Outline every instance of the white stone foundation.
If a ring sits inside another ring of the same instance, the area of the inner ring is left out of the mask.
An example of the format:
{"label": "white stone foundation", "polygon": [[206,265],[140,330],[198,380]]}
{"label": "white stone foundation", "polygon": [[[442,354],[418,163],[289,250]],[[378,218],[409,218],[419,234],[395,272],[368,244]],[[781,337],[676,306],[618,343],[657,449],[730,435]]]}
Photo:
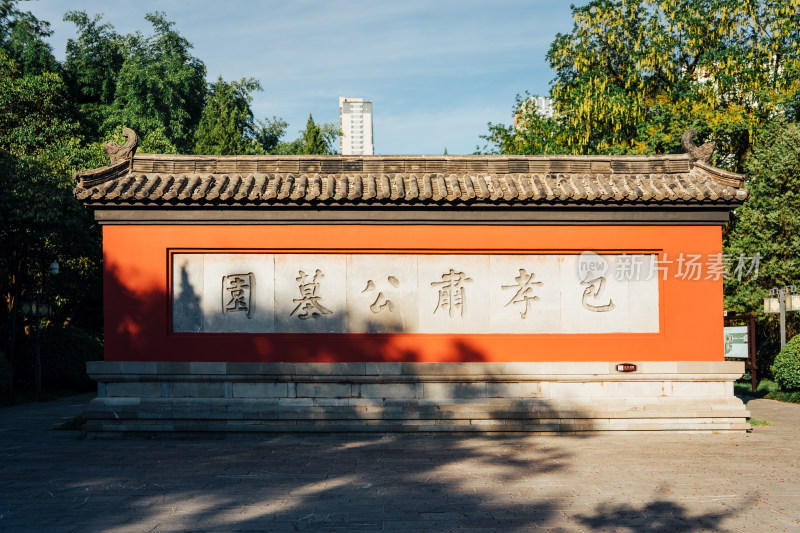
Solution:
{"label": "white stone foundation", "polygon": [[137,434],[169,436],[242,436],[261,433],[292,432],[489,432],[493,433],[615,431],[746,431],[748,412],[742,402],[733,395],[733,383],[744,371],[742,361],[716,362],[636,362],[636,372],[617,372],[615,363],[263,363],[87,362],[88,374],[98,382],[98,394],[85,413],[87,434],[92,437],[114,437]]}

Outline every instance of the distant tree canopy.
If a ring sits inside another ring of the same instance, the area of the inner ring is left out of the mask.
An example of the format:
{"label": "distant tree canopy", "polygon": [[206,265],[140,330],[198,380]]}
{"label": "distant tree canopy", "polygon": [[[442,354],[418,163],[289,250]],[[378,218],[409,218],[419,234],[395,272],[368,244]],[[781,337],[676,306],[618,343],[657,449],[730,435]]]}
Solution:
{"label": "distant tree canopy", "polygon": [[[780,347],[778,316],[763,314],[763,298],[768,297],[770,288],[800,285],[800,124],[779,116],[762,131],[751,157],[746,160],[745,169],[749,177],[747,185],[751,197],[737,209],[724,240],[724,251],[733,259],[740,256],[760,257],[758,279],[731,277],[725,284],[725,308],[738,313],[758,312],[761,331],[758,340],[765,347],[761,367],[766,370]],[[795,313],[787,313],[787,329],[789,338],[800,333],[800,317]]]}
{"label": "distant tree canopy", "polygon": [[247,78],[229,83],[219,77],[216,83],[210,83],[205,106],[195,136],[194,152],[200,154],[206,153],[222,155],[251,153],[261,151],[255,136],[255,122],[250,106],[252,99],[251,92],[263,89],[255,78]]}
{"label": "distant tree canopy", "polygon": [[[761,301],[772,287],[800,283],[800,125],[800,0],[593,0],[583,6],[572,6],[574,24],[571,33],[556,35],[546,56],[555,73],[551,86],[553,116],[542,115],[530,98],[518,96],[513,106],[515,125],[490,124],[486,139],[492,152],[510,154],[596,154],[681,153],[680,137],[690,127],[700,131],[700,142],[713,139],[717,147],[711,163],[719,167],[749,174],[750,199],[735,211],[724,231],[724,252],[731,262],[740,256],[761,258],[758,277],[725,279],[725,306],[733,312],[758,312],[759,353],[764,371],[777,351],[777,325],[775,315],[764,315]],[[800,333],[800,317],[789,317],[789,334]]]}
{"label": "distant tree canopy", "polygon": [[[50,24],[21,9],[18,0],[0,0],[0,191],[0,287],[6,304],[0,316],[0,331],[5,341],[0,346],[0,358],[7,358],[21,383],[30,382],[30,320],[20,315],[20,302],[38,292],[56,305],[56,315],[44,324],[50,329],[71,328],[70,339],[88,339],[93,346],[75,347],[74,357],[96,352],[102,337],[101,272],[102,259],[101,234],[90,213],[79,205],[72,196],[73,172],[109,163],[102,143],[110,140],[123,144],[122,127],[132,127],[139,136],[139,151],[158,153],[261,154],[331,153],[338,130],[333,124],[316,125],[312,119],[297,139],[283,142],[288,123],[274,116],[256,120],[251,107],[253,91],[262,90],[259,82],[251,77],[229,82],[220,78],[207,84],[205,63],[191,54],[192,45],[161,12],[145,16],[153,32],[119,35],[111,24],[81,11],[68,11],[63,18],[76,26],[77,36],[67,42],[64,63],[57,61],[45,39],[51,34]],[[47,276],[47,266],[56,259],[62,268],[58,277]]]}
{"label": "distant tree canopy", "polygon": [[518,127],[490,124],[487,139],[499,153],[564,153],[589,154],[660,153],[680,152],[680,134],[694,126],[703,138],[712,137],[718,144],[714,164],[739,171],[762,127],[775,116],[797,106],[800,83],[800,4],[795,0],[762,1],[758,0],[595,0],[582,7],[573,6],[574,27],[570,33],[557,35],[546,56],[556,75],[550,87],[556,116],[545,119],[518,97],[515,107]]}

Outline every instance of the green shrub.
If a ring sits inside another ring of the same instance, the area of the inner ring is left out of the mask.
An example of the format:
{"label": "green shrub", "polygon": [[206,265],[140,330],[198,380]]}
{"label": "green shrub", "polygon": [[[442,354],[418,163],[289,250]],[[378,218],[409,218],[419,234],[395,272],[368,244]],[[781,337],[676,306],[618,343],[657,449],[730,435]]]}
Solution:
{"label": "green shrub", "polygon": [[776,381],[784,391],[800,390],[800,335],[792,338],[777,355],[771,369]]}

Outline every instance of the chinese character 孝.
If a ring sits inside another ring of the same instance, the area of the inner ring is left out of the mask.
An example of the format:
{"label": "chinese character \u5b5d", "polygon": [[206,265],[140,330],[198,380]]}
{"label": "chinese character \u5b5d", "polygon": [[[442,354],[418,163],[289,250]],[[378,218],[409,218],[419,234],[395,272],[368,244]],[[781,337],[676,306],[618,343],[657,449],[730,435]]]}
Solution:
{"label": "chinese character \u5b5d", "polygon": [[517,289],[512,298],[503,307],[507,307],[512,304],[524,304],[525,308],[519,313],[522,319],[526,319],[529,306],[531,301],[540,300],[539,296],[531,296],[534,286],[541,286],[544,282],[537,282],[533,281],[535,275],[532,271],[529,275],[525,269],[519,269],[519,275],[514,278],[516,285],[503,285],[501,289]]}
{"label": "chinese character \u5b5d", "polygon": [[[378,293],[375,299],[370,306],[371,313],[377,314],[387,309],[390,313],[394,311],[394,303],[385,296],[384,292],[378,290],[375,283],[370,279],[367,283],[366,288],[360,292],[365,293],[370,293],[377,291]],[[394,288],[398,288],[400,283],[397,277],[391,275],[386,278],[388,283]]]}
{"label": "chinese character \u5b5d", "polygon": [[252,318],[255,307],[253,299],[255,288],[255,277],[253,273],[238,274],[222,276],[222,303],[223,313],[244,312],[248,319]]}
{"label": "chinese character \u5b5d", "polygon": [[302,320],[315,319],[323,315],[332,314],[332,311],[324,307],[320,302],[321,297],[319,294],[320,285],[319,280],[324,277],[323,273],[317,268],[313,276],[311,276],[300,269],[297,279],[300,297],[292,300],[297,304],[289,316],[292,316],[299,311],[297,317]]}
{"label": "chinese character \u5b5d", "polygon": [[594,305],[589,303],[589,299],[596,299],[600,296],[604,289],[606,282],[605,276],[601,276],[594,279],[582,281],[581,284],[586,286],[583,293],[582,300],[582,304],[585,309],[594,312],[607,312],[612,310],[616,307],[612,300],[609,298],[608,303],[601,305]]}
{"label": "chinese character \u5b5d", "polygon": [[442,275],[442,281],[435,282],[431,282],[431,287],[438,287],[438,298],[436,307],[433,313],[434,315],[441,309],[446,310],[451,318],[452,318],[456,312],[459,316],[463,317],[465,305],[465,289],[462,283],[471,282],[472,278],[467,278],[463,272],[457,272],[451,268],[448,273]]}

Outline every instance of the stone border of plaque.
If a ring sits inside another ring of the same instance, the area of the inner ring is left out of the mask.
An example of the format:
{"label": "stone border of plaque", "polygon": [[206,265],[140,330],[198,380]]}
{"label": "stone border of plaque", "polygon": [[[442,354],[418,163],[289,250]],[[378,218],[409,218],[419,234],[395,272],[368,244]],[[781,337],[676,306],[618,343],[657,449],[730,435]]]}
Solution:
{"label": "stone border of plaque", "polygon": [[[178,333],[480,333],[490,334],[595,333],[659,333],[659,276],[646,275],[656,258],[655,254],[559,254],[497,255],[475,254],[408,254],[224,253],[172,251],[171,256],[172,331]],[[636,272],[618,268],[620,262],[632,261],[641,268]]]}

